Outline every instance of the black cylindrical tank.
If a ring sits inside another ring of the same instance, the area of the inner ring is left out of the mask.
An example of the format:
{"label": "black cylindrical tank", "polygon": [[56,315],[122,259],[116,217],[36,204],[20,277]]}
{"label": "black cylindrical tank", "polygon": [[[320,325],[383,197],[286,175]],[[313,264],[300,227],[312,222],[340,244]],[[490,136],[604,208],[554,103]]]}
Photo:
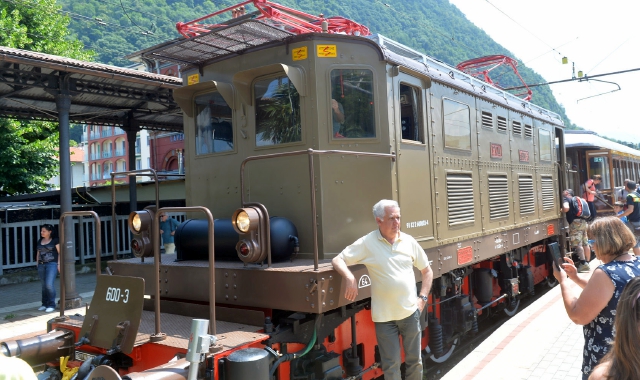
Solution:
{"label": "black cylindrical tank", "polygon": [[491,269],[487,268],[478,268],[473,270],[474,280],[474,289],[473,287],[474,294],[480,304],[486,304],[491,302],[493,293],[493,277],[491,273]]}
{"label": "black cylindrical tank", "polygon": [[[186,221],[178,226],[174,238],[178,261],[185,260],[208,260],[208,221],[199,219]],[[297,240],[297,230],[294,224],[284,217],[270,217],[270,230],[272,261],[275,262],[289,260],[294,250],[294,245]],[[216,260],[230,261],[239,259],[235,249],[239,236],[233,227],[231,219],[215,219],[214,224],[214,233],[215,255]]]}
{"label": "black cylindrical tank", "polygon": [[248,379],[255,380],[269,380],[269,370],[270,360],[268,352],[262,349],[254,348],[247,348],[235,352],[231,354],[226,358],[224,367],[226,380],[244,380]]}

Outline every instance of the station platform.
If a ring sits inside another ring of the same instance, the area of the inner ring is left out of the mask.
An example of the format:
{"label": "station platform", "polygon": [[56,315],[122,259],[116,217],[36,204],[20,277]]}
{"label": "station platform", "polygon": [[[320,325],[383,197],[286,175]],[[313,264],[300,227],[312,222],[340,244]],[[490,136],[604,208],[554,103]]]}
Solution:
{"label": "station platform", "polygon": [[[578,380],[582,378],[581,369],[584,341],[583,326],[574,324],[567,316],[560,291],[560,286],[556,285],[545,294],[506,322],[447,373],[443,376],[442,380],[498,379],[559,380]],[[592,271],[602,263],[595,258],[590,264]],[[575,292],[579,294],[580,288],[570,280]],[[591,277],[591,272],[578,274],[584,278]]]}

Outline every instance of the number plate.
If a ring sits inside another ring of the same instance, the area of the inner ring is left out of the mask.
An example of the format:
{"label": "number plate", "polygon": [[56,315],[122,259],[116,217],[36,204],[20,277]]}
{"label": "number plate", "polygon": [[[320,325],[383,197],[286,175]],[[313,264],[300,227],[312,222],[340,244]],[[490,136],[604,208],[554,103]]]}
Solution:
{"label": "number plate", "polygon": [[77,361],[81,361],[83,362],[87,360],[92,360],[96,355],[91,354],[79,351],[76,351],[75,354],[75,360]]}

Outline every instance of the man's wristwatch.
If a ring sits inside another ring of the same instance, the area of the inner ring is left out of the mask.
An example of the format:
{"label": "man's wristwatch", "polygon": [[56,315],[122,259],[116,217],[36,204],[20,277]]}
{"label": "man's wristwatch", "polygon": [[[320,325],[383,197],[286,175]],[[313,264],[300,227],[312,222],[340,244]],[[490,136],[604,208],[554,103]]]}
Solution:
{"label": "man's wristwatch", "polygon": [[418,295],[418,298],[422,299],[423,301],[428,302],[428,297],[424,295]]}

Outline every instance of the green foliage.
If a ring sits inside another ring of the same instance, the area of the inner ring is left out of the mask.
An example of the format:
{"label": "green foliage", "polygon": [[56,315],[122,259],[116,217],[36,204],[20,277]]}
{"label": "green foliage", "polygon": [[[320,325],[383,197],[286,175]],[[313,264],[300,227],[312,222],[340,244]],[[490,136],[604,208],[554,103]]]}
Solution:
{"label": "green foliage", "polygon": [[64,56],[77,59],[88,60],[94,56],[93,52],[83,50],[83,44],[76,40],[69,38],[69,17],[61,13],[61,7],[53,0],[15,0],[0,2],[0,25],[6,33],[0,33],[0,45],[5,46]]}
{"label": "green foliage", "polygon": [[270,98],[261,100],[258,104],[258,123],[256,132],[262,141],[268,141],[273,144],[278,144],[301,141],[300,97],[296,88],[288,81],[278,85]]}
{"label": "green foliage", "polygon": [[[57,124],[41,122],[22,122],[0,119],[0,194],[11,195],[44,191],[47,187],[46,181],[57,174],[58,170],[57,150],[59,138]],[[86,60],[90,59],[94,56],[93,52],[84,50],[81,42],[70,38],[68,28],[69,18],[61,13],[61,7],[53,0],[14,0],[0,2],[0,45]]]}
{"label": "green foliage", "polygon": [[[70,145],[72,146],[77,146],[82,140],[83,129],[83,125],[79,124],[72,124],[69,131]],[[75,143],[75,145],[71,145],[73,143]]]}
{"label": "green foliage", "polygon": [[4,195],[10,195],[39,192],[47,189],[47,181],[58,173],[58,160],[56,160],[58,135],[56,125],[52,123],[40,122],[23,123],[12,120],[0,119],[0,159],[0,186]]}

